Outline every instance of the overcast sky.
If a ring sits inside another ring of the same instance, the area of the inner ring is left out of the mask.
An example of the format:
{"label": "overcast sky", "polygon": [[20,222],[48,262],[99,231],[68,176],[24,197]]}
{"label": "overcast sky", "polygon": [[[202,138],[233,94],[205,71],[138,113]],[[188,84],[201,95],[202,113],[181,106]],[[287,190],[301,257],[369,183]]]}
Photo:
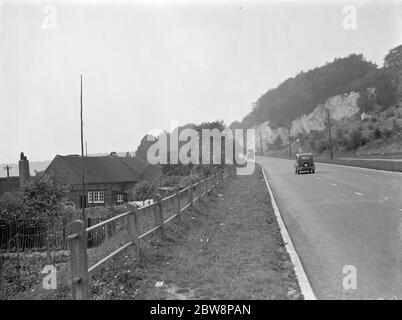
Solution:
{"label": "overcast sky", "polygon": [[[88,142],[88,153],[135,151],[142,136],[154,128],[169,128],[169,121],[177,121],[181,124],[222,119],[228,124],[245,116],[253,103],[266,91],[289,77],[351,53],[363,53],[366,58],[380,65],[388,50],[402,43],[402,3],[397,1],[355,2],[309,2],[297,1],[281,3],[256,1],[117,2],[113,1],[0,1],[0,163],[16,162],[23,150],[30,160],[52,160],[56,154],[80,154],[79,110],[80,74],[84,77],[84,96],[85,138]],[[343,27],[343,6],[353,3],[357,10],[357,29],[348,30]]]}

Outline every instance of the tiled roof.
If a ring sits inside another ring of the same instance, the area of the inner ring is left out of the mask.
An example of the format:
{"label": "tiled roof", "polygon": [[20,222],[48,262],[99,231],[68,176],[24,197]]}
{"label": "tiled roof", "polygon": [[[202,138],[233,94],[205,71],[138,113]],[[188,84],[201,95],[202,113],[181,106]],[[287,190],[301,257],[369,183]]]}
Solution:
{"label": "tiled roof", "polygon": [[[85,157],[84,161],[85,175],[85,183],[108,183],[131,182],[136,182],[144,179],[142,175],[148,167],[148,164],[145,164],[137,158],[133,157],[102,156],[98,157]],[[57,155],[49,166],[46,171],[50,173],[57,179],[69,184],[76,184],[81,183],[82,161],[81,156],[73,155],[65,156]]]}

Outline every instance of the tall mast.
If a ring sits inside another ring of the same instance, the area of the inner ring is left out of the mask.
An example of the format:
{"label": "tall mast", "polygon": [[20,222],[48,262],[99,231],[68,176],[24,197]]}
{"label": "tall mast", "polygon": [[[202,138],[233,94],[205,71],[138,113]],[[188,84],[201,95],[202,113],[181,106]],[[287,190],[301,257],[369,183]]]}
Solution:
{"label": "tall mast", "polygon": [[86,217],[85,208],[86,204],[85,193],[85,185],[84,164],[84,150],[83,129],[83,112],[82,93],[83,89],[82,82],[82,74],[81,76],[81,85],[80,102],[80,106],[81,130],[81,150],[82,170],[82,204],[81,202],[82,210],[82,218],[85,224],[86,224]]}

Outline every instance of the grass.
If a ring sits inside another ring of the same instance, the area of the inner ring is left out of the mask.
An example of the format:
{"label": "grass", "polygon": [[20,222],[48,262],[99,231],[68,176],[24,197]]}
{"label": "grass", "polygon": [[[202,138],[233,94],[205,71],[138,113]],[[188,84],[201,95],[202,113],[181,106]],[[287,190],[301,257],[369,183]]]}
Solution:
{"label": "grass", "polygon": [[396,162],[377,160],[359,160],[335,159],[329,160],[331,159],[317,159],[316,163],[317,162],[333,164],[337,164],[349,166],[359,167],[380,170],[391,171],[402,172],[402,162]]}
{"label": "grass", "polygon": [[[165,226],[163,237],[152,236],[142,243],[141,257],[138,261],[132,257],[129,250],[117,256],[96,270],[91,276],[89,288],[91,299],[284,299],[302,299],[290,259],[285,248],[266,188],[261,170],[258,166],[254,175],[233,177],[218,190],[195,204],[194,209],[183,214],[180,220],[175,219]],[[10,297],[14,299],[70,299],[69,263],[63,262],[58,265],[58,290],[43,290],[40,284]],[[123,232],[100,247],[88,250],[90,265],[127,240]],[[163,284],[160,288],[154,285],[163,280]],[[38,274],[40,280],[44,275]]]}

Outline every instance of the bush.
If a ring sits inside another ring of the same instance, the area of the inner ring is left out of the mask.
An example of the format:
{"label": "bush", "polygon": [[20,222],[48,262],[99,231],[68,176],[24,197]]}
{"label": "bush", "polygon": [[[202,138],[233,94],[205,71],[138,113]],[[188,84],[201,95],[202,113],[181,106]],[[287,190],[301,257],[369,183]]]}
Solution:
{"label": "bush", "polygon": [[354,150],[356,149],[360,146],[364,144],[365,144],[365,140],[362,135],[361,131],[357,129],[353,130],[347,143],[346,148],[349,150]]}
{"label": "bush", "polygon": [[189,182],[193,183],[193,184],[202,180],[198,175],[189,175],[191,176],[186,176],[181,178],[179,184],[180,189],[185,188],[191,183]]}
{"label": "bush", "polygon": [[375,117],[372,117],[371,120],[374,124],[375,123],[379,120]]}
{"label": "bush", "polygon": [[326,140],[319,140],[316,145],[316,151],[319,151],[317,152],[321,153],[328,149],[328,141]]}
{"label": "bush", "polygon": [[383,135],[385,139],[388,139],[392,137],[393,135],[393,131],[388,129],[384,129],[383,131]]}
{"label": "bush", "polygon": [[378,128],[376,128],[373,133],[373,138],[376,139],[381,139],[382,135],[382,133],[380,129]]}
{"label": "bush", "polygon": [[393,119],[393,125],[392,129],[395,134],[397,134],[401,131],[401,127],[396,119]]}
{"label": "bush", "polygon": [[282,147],[282,143],[283,143],[281,136],[278,135],[274,141],[273,144],[276,149],[278,149]]}
{"label": "bush", "polygon": [[374,109],[375,104],[375,100],[366,89],[365,91],[361,92],[358,99],[357,100],[357,105],[361,111],[366,112],[368,112]]}
{"label": "bush", "polygon": [[394,112],[390,111],[386,113],[386,118],[389,118],[394,116]]}
{"label": "bush", "polygon": [[1,198],[0,208],[3,219],[15,221],[22,219],[45,220],[50,224],[53,223],[54,219],[62,210],[61,202],[64,198],[67,191],[65,187],[57,184],[52,180],[50,176],[42,172],[37,172],[35,176],[30,179],[22,192],[12,192],[4,194]]}
{"label": "bush", "polygon": [[19,210],[23,208],[23,196],[21,192],[5,192],[0,198],[0,213],[4,210],[10,211],[14,211]]}
{"label": "bush", "polygon": [[151,187],[151,183],[149,181],[143,180],[141,181],[139,181],[133,188],[133,195],[135,200],[137,201],[141,201],[146,200],[146,197],[150,194],[152,193]]}

